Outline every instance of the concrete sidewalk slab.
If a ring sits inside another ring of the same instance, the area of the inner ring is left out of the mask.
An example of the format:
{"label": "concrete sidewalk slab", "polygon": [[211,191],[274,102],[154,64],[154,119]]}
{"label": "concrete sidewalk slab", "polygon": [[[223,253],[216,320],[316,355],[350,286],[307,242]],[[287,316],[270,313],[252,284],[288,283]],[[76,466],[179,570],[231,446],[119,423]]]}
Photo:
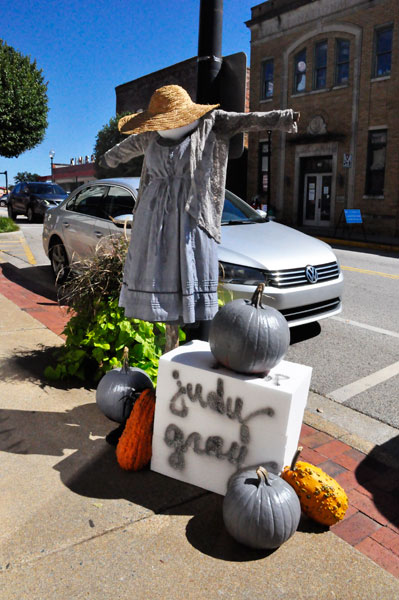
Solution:
{"label": "concrete sidewalk slab", "polygon": [[10,567],[5,572],[1,583],[3,600],[25,599],[36,600],[76,600],[85,598],[119,600],[135,598],[144,600],[153,599],[174,600],[227,598],[309,600],[323,598],[347,600],[391,600],[399,595],[399,582],[330,532],[316,533],[298,532],[285,544],[271,554],[252,551],[241,547],[228,537],[221,518],[221,500],[217,495],[209,494],[185,506],[183,514],[170,513],[153,515],[102,534],[92,529],[92,535],[80,543],[65,545],[55,551]]}

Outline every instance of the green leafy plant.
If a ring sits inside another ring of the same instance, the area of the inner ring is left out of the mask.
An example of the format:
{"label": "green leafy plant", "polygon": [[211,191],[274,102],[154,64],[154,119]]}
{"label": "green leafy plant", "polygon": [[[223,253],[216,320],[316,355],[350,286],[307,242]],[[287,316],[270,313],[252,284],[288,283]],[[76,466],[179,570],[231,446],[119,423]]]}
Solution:
{"label": "green leafy plant", "polygon": [[95,143],[94,151],[95,159],[95,169],[96,177],[100,179],[104,178],[113,177],[140,176],[142,167],[143,160],[142,156],[136,157],[113,168],[99,165],[99,161],[105,152],[128,137],[124,134],[120,133],[118,129],[118,122],[121,117],[130,113],[124,112],[111,118],[108,124],[104,125],[102,129],[98,132]]}
{"label": "green leafy plant", "polygon": [[[162,354],[165,342],[165,324],[159,323],[154,324],[136,319],[129,319],[124,316],[124,309],[118,306],[118,298],[111,298],[98,304],[95,315],[89,322],[84,314],[76,314],[72,316],[64,331],[66,338],[65,344],[57,353],[57,363],[55,367],[48,366],[45,371],[45,376],[49,379],[64,379],[68,377],[75,376],[82,380],[90,379],[90,373],[94,373],[93,381],[97,381],[106,371],[115,367],[121,367],[123,363],[123,350],[125,346],[129,347],[129,363],[146,371],[152,381],[156,381],[159,358]],[[182,331],[180,340],[184,335]]]}
{"label": "green leafy plant", "polygon": [[4,233],[18,231],[19,227],[13,222],[13,220],[7,217],[0,217],[0,233]]}
{"label": "green leafy plant", "polygon": [[36,61],[31,61],[30,56],[24,56],[0,39],[0,155],[9,158],[17,157],[24,152],[33,148],[43,141],[47,123],[48,105],[47,84],[44,80],[42,70],[37,68]]}
{"label": "green leafy plant", "polygon": [[19,172],[14,176],[14,180],[15,184],[23,182],[33,182],[40,181],[40,177],[37,173],[33,173],[25,171],[26,172]]}
{"label": "green leafy plant", "polygon": [[[124,314],[124,309],[118,306],[119,295],[122,282],[123,265],[128,245],[127,239],[123,236],[110,236],[100,245],[92,259],[71,265],[72,273],[66,284],[59,289],[60,302],[68,305],[71,317],[63,332],[66,337],[65,345],[55,352],[56,364],[47,366],[44,373],[49,380],[59,380],[76,377],[87,382],[97,382],[104,373],[113,368],[123,366],[123,350],[126,345],[129,349],[129,364],[140,368],[147,372],[152,381],[156,381],[159,359],[163,352],[165,341],[165,323],[153,323],[127,318]],[[186,335],[180,329],[179,334],[180,341],[184,341]]]}

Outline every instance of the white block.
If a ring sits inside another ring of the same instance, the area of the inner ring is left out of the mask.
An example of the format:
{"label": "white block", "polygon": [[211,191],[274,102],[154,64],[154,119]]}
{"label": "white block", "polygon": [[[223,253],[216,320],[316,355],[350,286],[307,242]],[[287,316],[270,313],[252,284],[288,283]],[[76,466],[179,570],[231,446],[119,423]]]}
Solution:
{"label": "white block", "polygon": [[159,362],[153,439],[151,469],[160,473],[223,495],[226,493],[228,480],[236,471],[245,467],[266,464],[272,472],[277,473],[286,465],[290,463],[297,448],[309,388],[312,368],[282,360],[265,378],[239,374],[217,365],[207,342],[195,341],[184,345],[162,356]]}

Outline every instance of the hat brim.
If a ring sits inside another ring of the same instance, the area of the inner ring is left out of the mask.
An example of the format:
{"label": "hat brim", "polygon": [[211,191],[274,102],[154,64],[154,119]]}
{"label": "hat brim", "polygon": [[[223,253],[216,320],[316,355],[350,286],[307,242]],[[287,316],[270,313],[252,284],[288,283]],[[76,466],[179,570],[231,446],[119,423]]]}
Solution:
{"label": "hat brim", "polygon": [[219,104],[211,105],[203,105],[192,103],[190,106],[174,111],[156,114],[155,115],[145,111],[122,117],[118,122],[118,128],[121,133],[126,134],[136,134],[148,131],[163,131],[180,127],[187,125],[198,119],[207,113],[220,106]]}

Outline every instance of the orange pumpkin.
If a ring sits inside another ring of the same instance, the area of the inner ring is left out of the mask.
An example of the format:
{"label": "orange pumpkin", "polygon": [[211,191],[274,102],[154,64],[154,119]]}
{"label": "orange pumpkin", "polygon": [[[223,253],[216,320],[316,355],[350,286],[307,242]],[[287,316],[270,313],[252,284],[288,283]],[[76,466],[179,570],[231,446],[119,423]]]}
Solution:
{"label": "orange pumpkin", "polygon": [[302,449],[300,446],[293,459],[291,466],[284,467],[281,477],[292,486],[298,496],[302,510],[305,514],[321,524],[329,526],[334,524],[343,519],[348,506],[348,499],[346,493],[336,480],[335,480],[318,467],[306,462],[297,460]]}
{"label": "orange pumpkin", "polygon": [[155,390],[151,389],[146,389],[139,396],[134,405],[131,413],[126,422],[125,428],[117,444],[116,453],[118,463],[122,469],[137,471],[145,467],[150,461],[152,454],[152,436],[155,407]]}

